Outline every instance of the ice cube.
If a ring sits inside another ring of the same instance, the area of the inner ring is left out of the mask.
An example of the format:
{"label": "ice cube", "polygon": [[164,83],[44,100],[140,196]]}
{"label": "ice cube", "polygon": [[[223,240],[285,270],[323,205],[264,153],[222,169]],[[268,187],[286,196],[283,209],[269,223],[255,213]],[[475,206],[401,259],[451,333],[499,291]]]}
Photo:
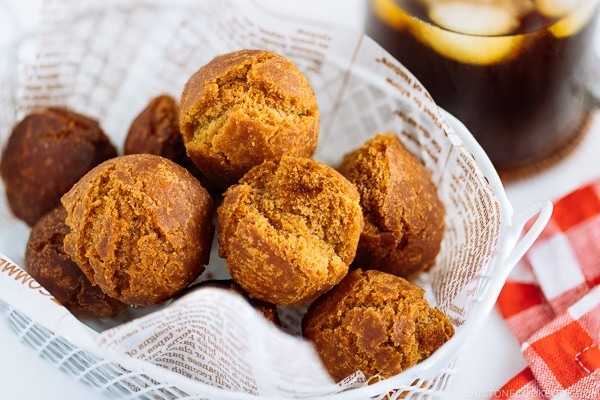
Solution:
{"label": "ice cube", "polygon": [[[486,65],[509,59],[518,53],[520,43],[524,39],[524,35],[513,35],[492,37],[488,36],[475,36],[471,34],[456,33],[421,21],[410,16],[397,5],[395,0],[374,0],[372,3],[373,11],[388,24],[398,30],[407,30],[420,41],[445,57],[467,64]],[[500,4],[512,3],[518,0],[493,0]],[[432,7],[436,4],[444,4],[437,0],[427,0]],[[445,3],[463,3],[466,1],[446,0]],[[473,14],[468,16],[473,19]],[[506,7],[514,10],[514,7]]]}
{"label": "ice cube", "polygon": [[576,9],[582,2],[582,0],[535,0],[535,4],[538,11],[543,15],[550,18],[556,18],[565,16],[571,11]]}
{"label": "ice cube", "polygon": [[514,10],[509,1],[498,1],[482,3],[469,2],[468,0],[452,0],[454,1],[432,2],[428,11],[429,17],[434,23],[443,28],[452,31],[471,35],[490,36],[506,35],[512,33],[518,28],[520,23],[517,15],[514,14]]}
{"label": "ice cube", "polygon": [[519,52],[521,43],[524,39],[524,35],[492,36],[480,36],[466,35],[449,31],[430,25],[423,25],[420,28],[413,31],[413,34],[430,47],[447,58],[467,64],[480,65],[488,65],[504,61],[510,59]]}
{"label": "ice cube", "polygon": [[397,30],[402,30],[406,28],[408,24],[410,24],[411,17],[396,4],[394,0],[375,0],[371,2],[372,12],[391,27]]}
{"label": "ice cube", "polygon": [[[571,7],[575,7],[567,13],[568,15],[556,23],[550,26],[549,31],[556,37],[560,38],[574,35],[586,26],[595,15],[598,9],[598,1],[564,0],[557,0],[552,3],[556,3],[564,1],[566,3],[573,3]],[[545,0],[549,2],[551,0]]]}

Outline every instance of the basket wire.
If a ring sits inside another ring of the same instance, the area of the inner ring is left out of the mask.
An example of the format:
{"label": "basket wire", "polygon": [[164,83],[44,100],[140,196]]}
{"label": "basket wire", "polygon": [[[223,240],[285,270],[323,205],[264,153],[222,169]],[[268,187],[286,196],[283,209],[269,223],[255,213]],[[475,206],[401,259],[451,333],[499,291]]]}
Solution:
{"label": "basket wire", "polygon": [[43,359],[52,364],[58,369],[75,379],[96,388],[103,390],[113,398],[132,399],[204,399],[204,397],[193,396],[172,385],[157,380],[144,374],[131,371],[112,361],[100,358],[78,347],[39,324],[7,304],[2,302],[6,310],[6,322],[24,344],[31,348]]}
{"label": "basket wire", "polygon": [[[205,400],[211,399],[200,394],[191,394],[173,384],[167,383],[141,372],[125,368],[118,363],[95,355],[77,346],[31,319],[8,304],[0,300],[0,309],[5,309],[5,320],[8,325],[15,333],[23,344],[35,351],[37,355],[74,379],[104,392],[112,398],[126,399],[153,400],[161,399],[170,400],[174,399]],[[401,388],[375,396],[369,397],[375,400],[394,400],[398,399],[431,400],[443,398],[443,392],[455,371],[455,367],[458,357],[454,357],[447,367],[441,369],[432,379],[416,379],[409,387]]]}

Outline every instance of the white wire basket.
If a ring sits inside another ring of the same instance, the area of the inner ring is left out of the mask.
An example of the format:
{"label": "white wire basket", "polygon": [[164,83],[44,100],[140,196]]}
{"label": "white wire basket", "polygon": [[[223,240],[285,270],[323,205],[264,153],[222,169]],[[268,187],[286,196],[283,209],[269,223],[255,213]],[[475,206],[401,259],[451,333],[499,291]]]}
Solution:
{"label": "white wire basket", "polygon": [[[337,399],[441,399],[455,369],[457,357],[488,316],[511,269],[533,243],[550,218],[552,204],[542,200],[515,215],[500,180],[489,159],[465,127],[454,117],[435,106],[424,90],[415,92],[420,96],[410,101],[386,82],[386,72],[414,83],[414,78],[368,37],[325,24],[288,18],[262,8],[260,1],[178,1],[174,2],[144,1],[125,3],[111,0],[99,5],[92,1],[72,2],[45,1],[45,22],[38,36],[20,39],[12,50],[12,61],[3,65],[0,106],[11,111],[6,120],[0,120],[2,147],[13,124],[35,107],[59,104],[98,118],[118,148],[133,117],[153,95],[166,92],[178,96],[188,76],[215,55],[243,47],[258,47],[279,51],[297,63],[311,81],[318,98],[322,122],[321,142],[314,158],[334,165],[345,152],[354,148],[377,131],[395,131],[431,170],[448,211],[448,227],[435,268],[418,282],[427,287],[428,298],[451,317],[456,327],[456,335],[427,359],[393,377],[344,391],[310,398]],[[144,361],[110,352],[94,345],[80,343],[51,330],[24,311],[22,305],[11,302],[10,293],[0,292],[0,311],[16,335],[43,358],[75,379],[106,391],[112,398],[139,399],[260,399],[283,397],[238,392],[217,388]],[[0,250],[19,265],[28,231],[10,215],[4,199],[0,204]],[[295,37],[301,28],[311,33],[317,42],[326,40],[329,48],[311,60],[293,46],[294,41],[273,44],[258,40],[266,25],[269,37]],[[219,35],[229,29],[241,29],[232,38]],[[463,222],[472,216],[476,230]],[[423,103],[431,104],[427,114],[420,107]],[[32,45],[37,51],[26,51]]]}

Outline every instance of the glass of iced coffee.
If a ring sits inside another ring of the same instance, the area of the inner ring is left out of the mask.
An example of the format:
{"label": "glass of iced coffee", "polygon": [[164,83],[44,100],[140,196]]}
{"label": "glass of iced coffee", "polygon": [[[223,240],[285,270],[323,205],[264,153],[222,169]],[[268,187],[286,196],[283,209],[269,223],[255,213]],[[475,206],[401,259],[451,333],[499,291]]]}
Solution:
{"label": "glass of iced coffee", "polygon": [[370,0],[366,32],[388,50],[418,78],[439,105],[459,118],[479,141],[502,176],[506,179],[536,171],[564,156],[580,139],[590,112],[590,103],[587,99],[586,84],[595,55],[593,46],[599,0]]}

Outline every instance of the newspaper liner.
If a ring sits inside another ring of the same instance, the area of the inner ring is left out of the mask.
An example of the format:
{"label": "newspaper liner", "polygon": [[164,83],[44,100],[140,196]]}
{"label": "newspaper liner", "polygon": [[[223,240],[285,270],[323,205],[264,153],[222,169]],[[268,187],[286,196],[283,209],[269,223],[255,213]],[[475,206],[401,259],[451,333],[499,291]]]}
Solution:
{"label": "newspaper liner", "polygon": [[[0,119],[0,144],[4,145],[13,124],[38,106],[63,105],[98,119],[116,146],[121,147],[130,122],[151,98],[164,91],[178,98],[188,77],[216,55],[242,48],[261,48],[279,52],[295,62],[310,80],[319,102],[321,117],[320,145],[314,158],[335,167],[345,153],[354,149],[378,132],[395,132],[431,171],[447,210],[447,228],[435,268],[416,283],[426,288],[429,301],[451,317],[459,337],[475,303],[479,302],[486,282],[479,279],[501,262],[512,264],[534,238],[521,242],[519,251],[513,251],[522,226],[505,231],[502,226],[511,225],[512,211],[509,203],[497,196],[487,177],[482,174],[473,155],[468,151],[426,91],[409,72],[369,38],[339,26],[287,16],[270,9],[259,1],[139,1],[132,4],[115,0],[102,1],[46,0],[43,5],[43,18],[35,40],[28,39],[18,44],[17,65],[9,65],[0,77],[14,91],[1,91],[3,108],[16,111],[6,120]],[[322,396],[366,384],[360,372],[337,384],[332,382],[309,343],[298,336],[303,308],[280,308],[285,333],[264,320],[240,297],[223,289],[208,288],[191,291],[166,305],[133,310],[113,320],[79,322],[21,268],[29,229],[11,215],[3,195],[0,201],[0,297],[0,305],[7,304],[58,335],[90,352],[147,370],[152,365],[164,368],[165,376],[187,387],[195,388],[191,381],[204,383],[202,394],[212,388],[263,396],[288,397]],[[209,267],[200,279],[228,277],[224,264],[217,255],[215,242]],[[448,352],[449,343],[428,359],[429,366]],[[545,221],[538,221],[538,232]]]}

